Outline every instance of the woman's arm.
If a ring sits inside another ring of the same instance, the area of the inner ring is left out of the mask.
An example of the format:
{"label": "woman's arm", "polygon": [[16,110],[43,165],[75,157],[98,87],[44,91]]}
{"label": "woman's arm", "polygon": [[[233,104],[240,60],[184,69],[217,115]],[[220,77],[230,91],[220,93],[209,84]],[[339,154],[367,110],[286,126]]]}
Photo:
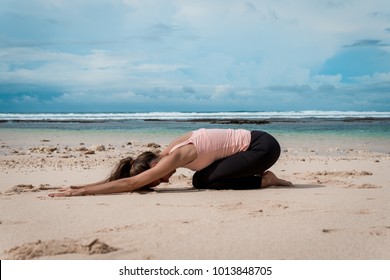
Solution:
{"label": "woman's arm", "polygon": [[194,160],[197,156],[195,148],[191,145],[186,145],[176,150],[171,154],[163,158],[152,168],[135,176],[103,183],[88,185],[78,188],[73,187],[60,189],[58,193],[52,193],[48,195],[52,197],[63,196],[78,196],[96,194],[106,194],[126,192],[131,192],[143,187],[156,180],[159,179],[168,174],[177,168],[181,167]]}
{"label": "woman's arm", "polygon": [[86,187],[100,184],[106,183],[109,181],[106,179],[93,183],[90,183],[81,185],[69,186],[74,189],[78,189]]}

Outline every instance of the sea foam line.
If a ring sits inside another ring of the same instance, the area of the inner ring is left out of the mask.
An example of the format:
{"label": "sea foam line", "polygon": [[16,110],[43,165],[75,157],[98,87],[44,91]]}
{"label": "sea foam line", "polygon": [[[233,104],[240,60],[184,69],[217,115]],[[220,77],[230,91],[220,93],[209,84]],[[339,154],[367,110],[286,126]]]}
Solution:
{"label": "sea foam line", "polygon": [[327,118],[331,119],[344,118],[390,118],[390,112],[362,111],[289,111],[287,112],[146,112],[124,113],[30,113],[0,113],[0,120],[3,121],[77,121],[75,120],[84,121],[137,120],[148,120],[152,119],[167,120],[209,119],[261,119],[284,118],[288,119],[311,118]]}

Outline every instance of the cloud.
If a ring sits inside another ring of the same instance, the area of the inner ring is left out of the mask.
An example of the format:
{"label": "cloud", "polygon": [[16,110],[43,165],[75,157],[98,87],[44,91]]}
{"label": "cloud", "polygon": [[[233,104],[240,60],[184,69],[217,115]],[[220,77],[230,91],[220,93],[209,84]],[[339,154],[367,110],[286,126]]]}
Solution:
{"label": "cloud", "polygon": [[191,94],[196,94],[196,91],[193,87],[189,86],[183,86],[183,92]]}
{"label": "cloud", "polygon": [[66,53],[24,48],[14,48],[12,49],[3,49],[3,54],[4,62],[8,64],[8,69],[2,69],[0,77],[0,82],[7,82],[23,84],[48,85],[54,85],[66,87],[73,85],[91,85],[95,83],[99,84],[110,81],[113,79],[117,80],[121,77],[115,77],[115,69],[121,68],[121,60],[108,55],[105,52],[93,51],[87,55],[83,56]]}
{"label": "cloud", "polygon": [[[381,85],[379,84],[390,86],[390,72],[386,72],[388,73],[374,73],[371,75],[366,75],[353,78],[361,85],[368,86],[373,86],[374,84],[373,90],[375,90],[375,85]],[[390,87],[387,87],[389,94],[390,92]]]}
{"label": "cloud", "polygon": [[142,63],[137,55],[126,53],[120,54],[102,50],[91,50],[89,53],[82,55],[25,48],[13,48],[9,49],[4,49],[0,54],[3,59],[0,69],[0,83],[4,84],[9,83],[24,85],[42,85],[43,87],[52,86],[63,88],[64,91],[75,90],[86,90],[91,91],[105,89],[118,90],[118,88],[149,86],[173,83],[171,74],[185,68],[187,66],[178,64],[146,63]]}
{"label": "cloud", "polygon": [[337,86],[341,84],[342,80],[342,76],[341,74],[338,74],[334,75],[317,75],[313,76],[311,80],[312,84],[317,85],[330,85]]}
{"label": "cloud", "polygon": [[153,24],[147,31],[144,37],[141,36],[141,38],[144,38],[148,40],[152,40],[160,42],[161,41],[172,36],[175,32],[179,30],[178,26],[161,23],[156,23],[158,24]]}
{"label": "cloud", "polygon": [[329,58],[323,65],[320,74],[330,75],[340,74],[343,78],[342,82],[360,81],[359,79],[355,79],[355,77],[371,75],[378,73],[387,73],[390,69],[390,57],[389,44],[385,43],[381,40],[373,39],[363,39],[353,42],[355,43],[344,45],[342,49],[332,57]]}
{"label": "cloud", "polygon": [[252,12],[256,12],[257,10],[256,6],[251,2],[246,2],[245,5],[245,12],[248,13]]}
{"label": "cloud", "polygon": [[349,45],[344,46],[348,48],[357,47],[382,47],[389,46],[389,44],[382,43],[382,41],[381,40],[371,39],[363,39],[365,40],[360,40],[350,45]]}
{"label": "cloud", "polygon": [[390,11],[382,10],[384,11],[378,11],[370,12],[369,15],[374,18],[378,18],[388,20],[390,20]]}
{"label": "cloud", "polygon": [[233,86],[229,84],[224,84],[215,86],[213,94],[212,92],[211,99],[222,100],[230,99],[234,98],[235,89],[234,86]]}
{"label": "cloud", "polygon": [[367,89],[369,84],[377,94],[366,97],[366,104],[374,104],[374,97],[382,101],[381,94],[385,94],[390,62],[388,35],[387,1],[377,0],[373,2],[340,0],[302,1],[252,1],[226,0],[222,6],[219,2],[204,0],[191,1],[171,0],[162,1],[144,0],[88,0],[84,1],[46,0],[29,1],[25,0],[4,0],[0,9],[0,99],[2,103],[23,102],[27,104],[71,104],[75,106],[88,100],[97,104],[119,106],[121,102],[132,104],[153,110],[150,106],[169,108],[181,106],[185,108],[255,108],[259,109],[318,106],[318,100],[330,107],[348,103],[341,96],[349,96],[354,92],[367,95]]}
{"label": "cloud", "polygon": [[13,103],[26,104],[39,104],[40,102],[39,98],[37,96],[23,95],[21,96],[17,96],[13,97],[12,101]]}
{"label": "cloud", "polygon": [[66,104],[78,104],[83,103],[87,101],[91,104],[106,104],[104,103],[118,104],[126,102],[132,102],[136,101],[141,102],[147,101],[145,100],[140,101],[139,96],[132,92],[110,92],[110,94],[99,92],[67,92],[55,98],[50,101],[51,103]]}

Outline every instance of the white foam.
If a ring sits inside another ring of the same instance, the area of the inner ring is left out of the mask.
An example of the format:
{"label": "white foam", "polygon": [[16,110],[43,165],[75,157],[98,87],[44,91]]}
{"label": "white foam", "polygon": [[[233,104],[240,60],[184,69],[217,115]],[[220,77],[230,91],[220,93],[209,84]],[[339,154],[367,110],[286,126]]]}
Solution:
{"label": "white foam", "polygon": [[5,121],[56,121],[83,121],[136,120],[148,120],[152,119],[171,120],[205,119],[259,119],[282,118],[292,119],[307,118],[327,118],[331,119],[340,118],[390,118],[390,112],[362,111],[311,111],[266,112],[149,112],[127,113],[34,113],[30,114],[26,113],[0,113],[0,120]]}

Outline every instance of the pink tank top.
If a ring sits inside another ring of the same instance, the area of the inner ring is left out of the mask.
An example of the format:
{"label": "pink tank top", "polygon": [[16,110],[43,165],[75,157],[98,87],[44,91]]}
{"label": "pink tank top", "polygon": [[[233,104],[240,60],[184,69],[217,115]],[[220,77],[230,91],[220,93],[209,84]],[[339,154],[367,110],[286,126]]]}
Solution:
{"label": "pink tank top", "polygon": [[196,149],[198,156],[195,160],[183,167],[198,171],[206,167],[215,161],[232,155],[242,151],[246,151],[250,145],[251,137],[250,131],[242,129],[232,130],[234,129],[200,129],[193,132],[189,139],[174,146],[170,151],[171,153],[178,148],[188,144],[193,144]]}

